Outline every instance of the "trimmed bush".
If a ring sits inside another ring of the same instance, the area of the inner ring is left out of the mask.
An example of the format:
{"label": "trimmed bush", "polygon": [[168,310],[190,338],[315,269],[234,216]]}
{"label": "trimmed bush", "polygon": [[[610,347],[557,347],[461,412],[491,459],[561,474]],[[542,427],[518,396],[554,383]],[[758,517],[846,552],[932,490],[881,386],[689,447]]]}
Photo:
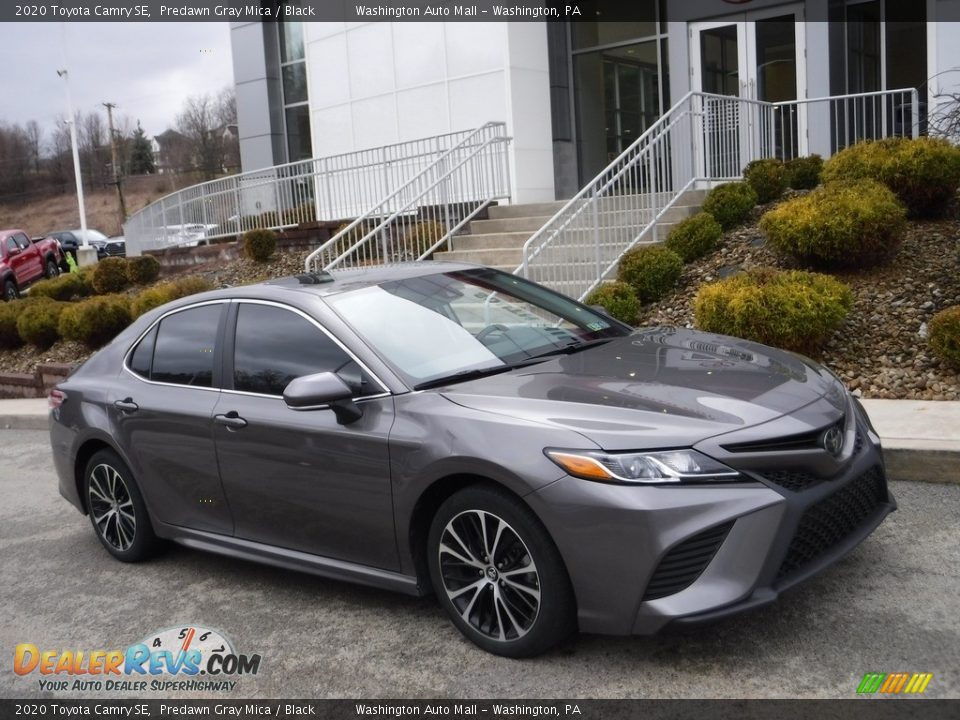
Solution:
{"label": "trimmed bush", "polygon": [[636,247],[626,252],[620,261],[618,272],[618,279],[629,284],[633,288],[640,302],[651,302],[659,299],[674,287],[682,272],[683,260],[678,254],[666,247],[657,245]]}
{"label": "trimmed bush", "polygon": [[685,219],[676,225],[669,233],[665,243],[666,247],[676,252],[687,264],[707,254],[713,250],[722,234],[722,228],[713,216],[706,212],[701,212],[693,216]]}
{"label": "trimmed bush", "polygon": [[807,352],[814,350],[844,321],[852,305],[853,293],[848,286],[827,275],[798,271],[784,272],[766,268],[749,271],[718,282],[702,286],[698,292],[694,304],[696,326],[706,331],[741,337],[785,349]]}
{"label": "trimmed bush", "polygon": [[93,350],[106,344],[131,323],[132,319],[128,298],[121,295],[104,295],[71,304],[63,310],[60,318],[59,329],[61,336],[65,339],[80,342]]}
{"label": "trimmed bush", "polygon": [[18,330],[17,323],[19,316],[29,302],[21,300],[0,303],[0,349],[14,349],[23,345],[23,341]]}
{"label": "trimmed bush", "polygon": [[717,186],[708,193],[703,204],[703,210],[713,216],[720,224],[723,229],[727,230],[743,222],[747,217],[750,211],[758,202],[757,194],[750,185],[744,182],[734,182]]}
{"label": "trimmed bush", "polygon": [[798,190],[812,189],[820,185],[824,163],[823,158],[816,153],[809,156],[799,157],[789,160],[785,165],[787,183],[789,187]]}
{"label": "trimmed bush", "polygon": [[95,292],[89,281],[87,273],[77,272],[71,272],[62,274],[55,278],[43,280],[36,283],[30,288],[29,297],[34,298],[47,298],[62,301],[68,301],[76,297],[87,297]]}
{"label": "trimmed bush", "polygon": [[625,323],[632,325],[636,323],[641,305],[633,287],[625,282],[616,281],[614,282],[606,283],[593,290],[586,298],[585,305],[601,305],[610,316]]}
{"label": "trimmed bush", "polygon": [[823,173],[824,182],[867,178],[881,182],[893,191],[904,205],[911,217],[935,217],[943,214],[956,194],[960,179],[960,149],[944,139],[925,137],[915,139],[893,138],[883,140],[862,142],[845,149],[832,157],[826,162]]}
{"label": "trimmed bush", "polygon": [[932,317],[928,326],[928,343],[937,356],[960,370],[960,305],[944,309]]}
{"label": "trimmed bush", "polygon": [[758,203],[768,203],[780,197],[787,186],[787,177],[784,165],[780,160],[771,158],[752,161],[746,167],[743,172],[744,180],[756,191]]}
{"label": "trimmed bush", "polygon": [[245,233],[242,238],[242,247],[245,256],[257,262],[267,262],[274,251],[276,247],[276,233],[271,230],[252,230]]}
{"label": "trimmed bush", "polygon": [[152,255],[143,255],[135,257],[128,258],[126,267],[127,277],[130,283],[134,285],[144,285],[154,281],[159,275],[161,266],[157,258]]}
{"label": "trimmed bush", "polygon": [[763,215],[758,226],[773,247],[802,261],[826,268],[863,267],[889,260],[901,243],[906,224],[904,209],[888,189],[875,181],[863,180],[850,183],[834,183],[817,189],[804,196],[789,200]]}
{"label": "trimmed bush", "polygon": [[105,258],[97,263],[92,275],[91,283],[95,292],[102,295],[119,292],[126,288],[129,283],[127,272],[127,262],[125,258]]}
{"label": "trimmed bush", "polygon": [[200,277],[192,276],[181,278],[172,282],[162,283],[142,291],[131,300],[130,308],[132,316],[136,318],[155,308],[182,297],[210,290],[214,287],[210,282]]}
{"label": "trimmed bush", "polygon": [[17,331],[23,341],[41,349],[47,349],[60,338],[59,329],[59,321],[63,310],[70,304],[42,298],[27,304],[19,315],[17,322]]}

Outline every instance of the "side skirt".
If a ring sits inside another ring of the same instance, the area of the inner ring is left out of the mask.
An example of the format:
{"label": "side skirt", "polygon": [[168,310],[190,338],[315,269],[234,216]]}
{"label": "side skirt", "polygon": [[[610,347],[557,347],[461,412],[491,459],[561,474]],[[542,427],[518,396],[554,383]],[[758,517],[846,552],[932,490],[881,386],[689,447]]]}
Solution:
{"label": "side skirt", "polygon": [[320,576],[390,590],[412,596],[423,596],[429,593],[419,587],[416,577],[381,569],[232,537],[167,524],[153,520],[156,535],[190,548]]}

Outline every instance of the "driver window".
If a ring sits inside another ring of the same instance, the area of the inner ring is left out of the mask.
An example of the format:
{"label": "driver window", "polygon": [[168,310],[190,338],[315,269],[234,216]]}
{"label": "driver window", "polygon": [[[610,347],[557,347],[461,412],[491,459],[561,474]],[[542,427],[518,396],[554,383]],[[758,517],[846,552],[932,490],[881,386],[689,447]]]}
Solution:
{"label": "driver window", "polygon": [[242,302],[238,308],[235,338],[233,386],[235,390],[261,394],[281,396],[286,385],[295,378],[321,372],[336,372],[353,390],[356,397],[380,392],[380,388],[345,351],[315,325],[295,312],[274,306]]}
{"label": "driver window", "polygon": [[7,238],[5,245],[7,254],[18,251],[19,247],[13,236]]}
{"label": "driver window", "polygon": [[22,233],[18,233],[17,235],[13,236],[16,242],[19,246],[21,250],[27,249],[31,245],[28,237]]}

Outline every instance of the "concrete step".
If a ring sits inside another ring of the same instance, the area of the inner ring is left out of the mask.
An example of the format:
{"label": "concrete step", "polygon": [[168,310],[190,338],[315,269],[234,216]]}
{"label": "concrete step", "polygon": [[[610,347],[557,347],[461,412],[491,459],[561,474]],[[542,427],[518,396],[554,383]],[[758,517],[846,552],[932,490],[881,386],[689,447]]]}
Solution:
{"label": "concrete step", "polygon": [[434,255],[434,260],[449,262],[464,262],[497,267],[511,267],[511,271],[522,263],[522,247],[515,247],[487,248],[471,250],[458,250],[439,252]]}
{"label": "concrete step", "polygon": [[541,228],[552,216],[537,216],[483,220],[469,222],[469,233],[474,234],[481,234],[501,232],[510,232],[527,231],[531,233]]}
{"label": "concrete step", "polygon": [[489,208],[488,213],[490,219],[516,218],[540,216],[552,216],[562,208],[566,203],[566,201],[553,201],[555,202],[534,203],[511,205],[502,205]]}

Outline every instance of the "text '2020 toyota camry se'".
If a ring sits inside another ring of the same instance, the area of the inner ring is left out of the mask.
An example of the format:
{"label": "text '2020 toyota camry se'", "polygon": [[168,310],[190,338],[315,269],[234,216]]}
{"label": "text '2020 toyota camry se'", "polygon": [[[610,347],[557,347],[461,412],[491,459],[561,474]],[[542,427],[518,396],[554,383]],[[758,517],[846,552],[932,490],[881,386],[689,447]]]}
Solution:
{"label": "text '2020 toyota camry se'", "polygon": [[737,339],[676,328],[631,329],[604,314],[515,276],[476,266],[426,263],[307,275],[187,297],[145,314],[51,393],[51,440],[62,495],[89,517],[104,548],[121,561],[142,560],[165,538],[199,548],[418,595],[433,591],[463,635],[488,651],[515,657],[538,654],[574,631],[648,635],[666,626],[712,620],[772,601],[780,592],[828,566],[861,542],[896,506],[887,488],[878,439],[861,407],[827,369],[800,356]]}

